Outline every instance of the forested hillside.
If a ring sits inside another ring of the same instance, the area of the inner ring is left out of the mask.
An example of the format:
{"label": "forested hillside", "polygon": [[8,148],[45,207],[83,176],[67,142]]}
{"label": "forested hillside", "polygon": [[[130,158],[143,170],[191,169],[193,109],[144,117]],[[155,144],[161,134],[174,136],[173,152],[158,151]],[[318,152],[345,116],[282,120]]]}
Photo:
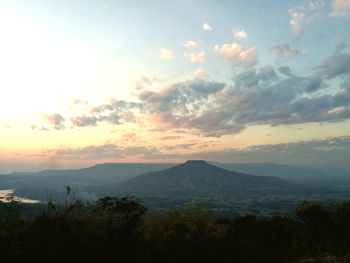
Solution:
{"label": "forested hillside", "polygon": [[0,242],[1,260],[16,262],[69,262],[73,261],[86,262],[101,262],[112,259],[116,262],[276,262],[350,262],[350,202],[334,203],[326,206],[306,201],[299,204],[294,213],[284,216],[257,217],[256,215],[234,215],[226,217],[218,217],[208,214],[204,211],[188,207],[184,212],[172,210],[159,214],[150,213],[137,199],[130,197],[105,197],[92,203],[74,202],[58,208],[53,202],[35,212],[29,207],[14,203],[0,204]]}

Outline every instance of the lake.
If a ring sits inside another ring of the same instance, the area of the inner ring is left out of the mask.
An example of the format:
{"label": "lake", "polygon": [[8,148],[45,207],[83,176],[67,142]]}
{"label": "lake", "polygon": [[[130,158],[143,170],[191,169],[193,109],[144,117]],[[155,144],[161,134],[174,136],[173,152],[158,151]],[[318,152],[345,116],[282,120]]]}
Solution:
{"label": "lake", "polygon": [[2,189],[4,190],[0,190],[0,202],[2,202],[7,203],[11,201],[11,200],[22,203],[38,203],[41,201],[35,200],[34,200],[26,198],[18,197],[13,195],[15,191],[15,189]]}

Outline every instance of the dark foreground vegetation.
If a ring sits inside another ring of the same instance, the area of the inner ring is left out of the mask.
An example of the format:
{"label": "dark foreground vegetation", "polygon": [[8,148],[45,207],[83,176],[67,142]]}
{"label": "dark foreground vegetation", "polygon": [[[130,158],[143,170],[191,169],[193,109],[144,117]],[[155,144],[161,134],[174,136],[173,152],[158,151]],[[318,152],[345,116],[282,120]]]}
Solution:
{"label": "dark foreground vegetation", "polygon": [[188,208],[185,212],[174,211],[158,214],[152,214],[134,197],[106,197],[92,203],[75,202],[60,208],[50,203],[42,210],[32,214],[20,204],[13,203],[5,204],[0,203],[0,246],[1,262],[8,260],[15,262],[124,262],[285,262],[350,262],[350,202],[336,203],[326,205],[305,201],[298,206],[293,214],[282,216],[258,217],[254,215],[239,215],[224,218],[208,215],[202,210]]}

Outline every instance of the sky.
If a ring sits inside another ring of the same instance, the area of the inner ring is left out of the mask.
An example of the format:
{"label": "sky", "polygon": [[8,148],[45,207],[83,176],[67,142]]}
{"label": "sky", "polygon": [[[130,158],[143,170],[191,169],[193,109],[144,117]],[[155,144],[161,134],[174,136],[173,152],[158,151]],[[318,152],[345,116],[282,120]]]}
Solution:
{"label": "sky", "polygon": [[298,0],[294,1],[260,0],[190,0],[186,1],[134,0],[80,0],[70,1],[0,0],[0,173],[83,167],[106,162],[181,162],[188,159],[201,159],[223,162],[261,162],[350,168],[350,42],[350,0]]}

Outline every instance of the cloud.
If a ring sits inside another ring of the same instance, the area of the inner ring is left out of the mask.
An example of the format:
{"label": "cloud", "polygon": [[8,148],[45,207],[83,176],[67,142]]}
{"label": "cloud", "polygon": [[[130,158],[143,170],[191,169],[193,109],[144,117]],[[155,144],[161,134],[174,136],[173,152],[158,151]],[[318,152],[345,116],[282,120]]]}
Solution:
{"label": "cloud", "polygon": [[55,130],[61,130],[65,128],[64,121],[65,123],[65,119],[62,115],[58,114],[52,114],[48,115],[44,115],[44,119],[52,125]]}
{"label": "cloud", "polygon": [[171,151],[180,149],[191,149],[192,147],[193,146],[197,144],[195,143],[182,143],[184,144],[168,145],[163,146],[160,148],[166,150]]}
{"label": "cloud", "polygon": [[[350,136],[344,136],[342,137],[332,137],[292,142],[276,144],[260,145],[256,145],[245,148],[228,148],[217,151],[213,150],[209,151],[193,151],[190,153],[169,153],[159,152],[152,155],[146,155],[148,159],[170,160],[178,160],[199,159],[213,161],[232,163],[272,163],[294,165],[312,165],[317,167],[321,167],[342,169],[346,169],[350,170],[349,158],[350,158]],[[179,149],[191,148],[193,145],[184,144],[180,145]],[[178,149],[176,147],[168,146],[163,146],[171,151]]]}
{"label": "cloud", "polygon": [[0,123],[0,128],[2,128],[11,129],[11,125],[10,127],[9,125]]}
{"label": "cloud", "polygon": [[233,78],[233,84],[227,84],[204,80],[199,80],[175,83],[160,90],[154,91],[143,90],[137,95],[144,105],[144,111],[148,120],[155,129],[186,129],[190,132],[196,132],[205,136],[220,136],[226,134],[239,133],[248,126],[255,125],[282,125],[318,122],[335,122],[350,119],[350,88],[345,84],[336,94],[318,93],[316,92],[329,87],[318,75],[312,75],[302,76],[296,75],[287,67],[274,68],[270,66],[245,68]]}
{"label": "cloud", "polygon": [[246,39],[248,36],[248,34],[243,30],[237,30],[239,31],[235,31],[234,34],[234,38],[238,40]]}
{"label": "cloud", "polygon": [[184,47],[190,49],[196,49],[200,47],[199,43],[195,41],[191,40],[188,40],[190,41],[187,41],[184,43],[183,44]]}
{"label": "cloud", "polygon": [[256,58],[257,51],[258,50],[254,47],[247,49],[244,48],[240,45],[236,43],[232,43],[232,44],[227,43],[220,46],[221,45],[215,45],[214,50],[219,54],[226,60],[233,63],[242,63],[252,61]]}
{"label": "cloud", "polygon": [[167,49],[163,47],[160,50],[160,57],[163,59],[168,60],[172,60],[174,58],[174,54],[173,53],[170,49]]}
{"label": "cloud", "polygon": [[167,81],[163,79],[156,77],[150,77],[142,76],[138,78],[131,81],[131,83],[137,89],[141,89],[145,87],[149,88],[152,87],[152,89],[158,89],[164,86]]}
{"label": "cloud", "polygon": [[231,43],[233,44],[224,44],[220,46],[221,45],[216,45],[214,48],[214,50],[224,57],[225,59],[230,60],[235,60],[239,59],[240,53],[242,52],[242,48],[239,44],[235,43]]}
{"label": "cloud", "polygon": [[191,62],[196,63],[200,63],[204,62],[205,58],[205,52],[193,53],[191,52],[187,53],[188,52],[184,53],[185,57],[187,57]]}
{"label": "cloud", "polygon": [[[122,112],[126,110],[133,109],[138,109],[141,107],[140,103],[127,101],[124,100],[112,99],[110,101],[105,104],[104,104],[97,106],[91,108],[91,112],[94,113],[102,113],[108,111],[115,111]],[[151,83],[149,82],[147,81],[147,83]]]}
{"label": "cloud", "polygon": [[[285,66],[276,68],[271,66],[237,67],[231,83],[224,83],[203,78],[205,71],[198,68],[192,78],[172,83],[161,82],[154,88],[152,78],[146,78],[137,87],[133,95],[137,98],[138,102],[115,100],[90,108],[89,112],[71,118],[72,125],[77,127],[96,126],[100,124],[118,125],[133,123],[143,128],[147,127],[150,131],[173,131],[181,129],[186,133],[205,136],[217,136],[238,133],[250,126],[259,125],[284,125],[310,123],[338,122],[350,119],[350,67],[348,63],[350,55],[342,49],[337,51],[320,65],[314,73],[306,75],[295,74],[289,67]],[[236,44],[228,52],[232,57],[241,59],[241,55],[243,48]],[[51,122],[58,127],[62,128],[64,119],[50,117]],[[329,90],[327,80],[340,76],[339,81]]]}
{"label": "cloud", "polygon": [[42,150],[42,154],[46,154],[57,159],[66,159],[71,160],[75,159],[84,160],[93,160],[114,159],[129,158],[133,157],[140,158],[150,158],[152,155],[160,153],[155,147],[139,146],[120,147],[114,144],[104,144],[102,145],[92,145],[84,147],[70,148],[48,149]]}
{"label": "cloud", "polygon": [[71,121],[74,126],[82,127],[91,126],[96,126],[98,121],[100,119],[94,116],[78,116],[73,118],[72,117]]}
{"label": "cloud", "polygon": [[198,129],[206,133],[211,133],[215,128],[215,124],[223,120],[217,116],[207,108],[212,102],[216,94],[223,90],[225,84],[218,82],[200,79],[187,80],[189,81],[175,83],[158,91],[154,91],[144,90],[139,92],[138,97],[144,104],[144,110],[150,123],[154,128],[163,129],[173,129],[180,128],[193,130]]}
{"label": "cloud", "polygon": [[187,49],[192,50],[189,52],[185,52],[184,55],[187,58],[192,62],[195,63],[200,63],[204,62],[205,58],[205,52],[203,51],[198,51],[198,50],[200,47],[199,43],[195,42],[197,41],[190,41],[192,40],[188,41],[183,44]]}
{"label": "cloud", "polygon": [[346,0],[332,0],[332,10],[331,15],[341,17],[345,17],[350,18],[350,1]]}
{"label": "cloud", "polygon": [[211,26],[211,25],[206,22],[205,23],[204,22],[202,26],[203,30],[208,31],[212,31],[213,30]]}
{"label": "cloud", "polygon": [[86,100],[82,100],[75,98],[69,98],[68,100],[70,104],[75,105],[86,105],[90,103]]}
{"label": "cloud", "polygon": [[164,140],[178,140],[183,138],[180,136],[176,136],[170,135],[172,136],[164,136],[159,139]]}
{"label": "cloud", "polygon": [[345,107],[343,106],[341,107],[336,107],[332,109],[331,108],[328,112],[329,114],[337,116],[337,115],[341,115],[345,114],[348,115],[349,113],[350,108],[349,107]]}
{"label": "cloud", "polygon": [[283,74],[285,76],[291,76],[292,74],[292,73],[291,69],[287,66],[282,66],[277,69],[279,73]]}
{"label": "cloud", "polygon": [[233,112],[235,122],[247,125],[266,124],[275,125],[314,122],[341,121],[350,117],[346,115],[340,115],[336,116],[329,114],[329,111],[335,108],[345,106],[349,106],[350,102],[346,102],[334,95],[329,94],[305,96],[302,94],[313,93],[328,86],[317,76],[299,76],[292,74],[289,70],[288,74],[281,74],[272,67],[267,66],[257,69],[245,70],[235,77],[234,82],[234,88],[229,91],[229,95],[233,97],[239,98],[239,104]]}
{"label": "cloud", "polygon": [[[134,94],[138,99],[139,103],[133,103],[122,101],[113,101],[108,104],[95,107],[92,112],[99,122],[104,122],[117,124],[137,121],[137,111],[141,120],[149,125],[151,130],[168,130],[183,129],[188,132],[208,136],[220,136],[226,134],[239,133],[247,127],[253,125],[279,125],[314,122],[329,122],[340,121],[350,118],[350,90],[345,82],[336,93],[330,94],[317,92],[329,86],[318,74],[302,76],[294,74],[288,66],[280,67],[276,69],[271,66],[256,66],[252,68],[245,67],[239,70],[234,77],[232,83],[228,84],[200,78],[196,78],[164,85],[156,89],[152,89],[152,82],[147,81],[136,90]],[[205,75],[204,69],[197,69],[195,76],[200,77]],[[96,125],[96,118],[86,119],[88,125]],[[133,112],[133,118],[123,117],[123,112]],[[115,118],[111,122],[109,113],[115,113]],[[242,49],[238,48],[236,54],[240,54]]]}
{"label": "cloud", "polygon": [[282,58],[286,58],[298,56],[301,56],[305,54],[305,52],[301,50],[291,48],[288,44],[283,44],[285,45],[275,45],[269,49],[270,52],[275,55]]}
{"label": "cloud", "polygon": [[45,131],[49,131],[49,129],[47,127],[43,126],[40,127],[35,125],[32,125],[31,128],[33,130]]}
{"label": "cloud", "polygon": [[291,13],[291,17],[289,23],[293,33],[295,36],[300,37],[304,32],[304,30],[302,26],[303,22],[305,18],[305,14],[301,11],[295,11]]}
{"label": "cloud", "polygon": [[323,8],[328,0],[309,0],[307,3],[307,7],[311,10],[318,10]]}
{"label": "cloud", "polygon": [[317,68],[318,72],[323,75],[330,79],[333,78],[341,76],[349,76],[350,72],[350,53],[340,52],[336,52],[322,64]]}
{"label": "cloud", "polygon": [[349,157],[350,143],[350,137],[338,137],[336,138],[327,138],[296,142],[286,143],[271,145],[259,145],[251,147],[243,151],[247,153],[247,155],[254,155],[262,161],[265,159],[265,161],[280,163],[282,163],[312,165],[327,167],[350,168],[349,164],[345,161]]}
{"label": "cloud", "polygon": [[240,60],[243,62],[247,62],[252,61],[256,58],[257,50],[257,48],[253,47],[242,51],[239,56],[240,56]]}
{"label": "cloud", "polygon": [[120,100],[113,99],[108,103],[93,107],[90,110],[90,114],[86,115],[75,116],[70,119],[73,126],[82,127],[86,127],[91,126],[89,127],[97,126],[101,122],[113,125],[120,125],[126,123],[133,123],[137,121],[137,116],[136,118],[137,113],[142,107],[140,103],[130,102]]}
{"label": "cloud", "polygon": [[136,139],[137,134],[132,132],[128,132],[128,133],[123,134],[122,138],[124,139],[122,140],[131,141],[132,141]]}
{"label": "cloud", "polygon": [[[100,145],[93,145],[82,147],[70,148],[68,147],[48,149],[44,149],[38,154],[34,154],[33,156],[47,157],[56,160],[85,160],[97,162],[105,161],[106,159],[115,160],[126,158],[132,159],[149,160],[177,160],[184,161],[190,159],[201,159],[205,160],[232,163],[271,163],[295,165],[312,165],[322,167],[333,167],[339,169],[350,169],[349,159],[350,159],[350,136],[344,136],[342,137],[331,137],[292,142],[276,144],[260,145],[256,145],[245,148],[227,148],[222,150],[192,151],[189,153],[166,153],[154,147],[146,146],[136,146],[120,147],[114,144],[108,143]],[[185,143],[178,145],[160,145],[160,148],[169,151],[188,149],[195,145],[192,143]],[[163,138],[168,140],[180,139],[180,137],[170,137],[168,136]],[[201,146],[206,148],[206,145]]]}
{"label": "cloud", "polygon": [[[332,167],[337,168],[350,169],[350,165],[348,161],[350,157],[350,137],[336,137],[334,138],[327,138],[304,141],[285,143],[270,145],[257,145],[242,149],[229,148],[219,151],[196,152],[189,154],[183,154],[176,156],[185,159],[200,159],[224,162],[264,163],[274,163],[294,165],[312,165],[320,167]],[[167,158],[166,154],[163,158]]]}
{"label": "cloud", "polygon": [[138,96],[139,100],[143,102],[143,109],[147,109],[151,112],[160,112],[165,113],[169,111],[172,115],[184,112],[188,112],[187,106],[189,103],[193,107],[198,107],[198,105],[193,105],[196,103],[204,100],[223,89],[224,83],[217,82],[200,79],[193,79],[195,80],[190,80],[176,83],[169,85],[160,90],[156,91],[146,90],[140,90],[136,95]]}
{"label": "cloud", "polygon": [[199,68],[195,70],[194,75],[196,78],[201,78],[206,76],[207,74],[204,69],[200,68]]}

